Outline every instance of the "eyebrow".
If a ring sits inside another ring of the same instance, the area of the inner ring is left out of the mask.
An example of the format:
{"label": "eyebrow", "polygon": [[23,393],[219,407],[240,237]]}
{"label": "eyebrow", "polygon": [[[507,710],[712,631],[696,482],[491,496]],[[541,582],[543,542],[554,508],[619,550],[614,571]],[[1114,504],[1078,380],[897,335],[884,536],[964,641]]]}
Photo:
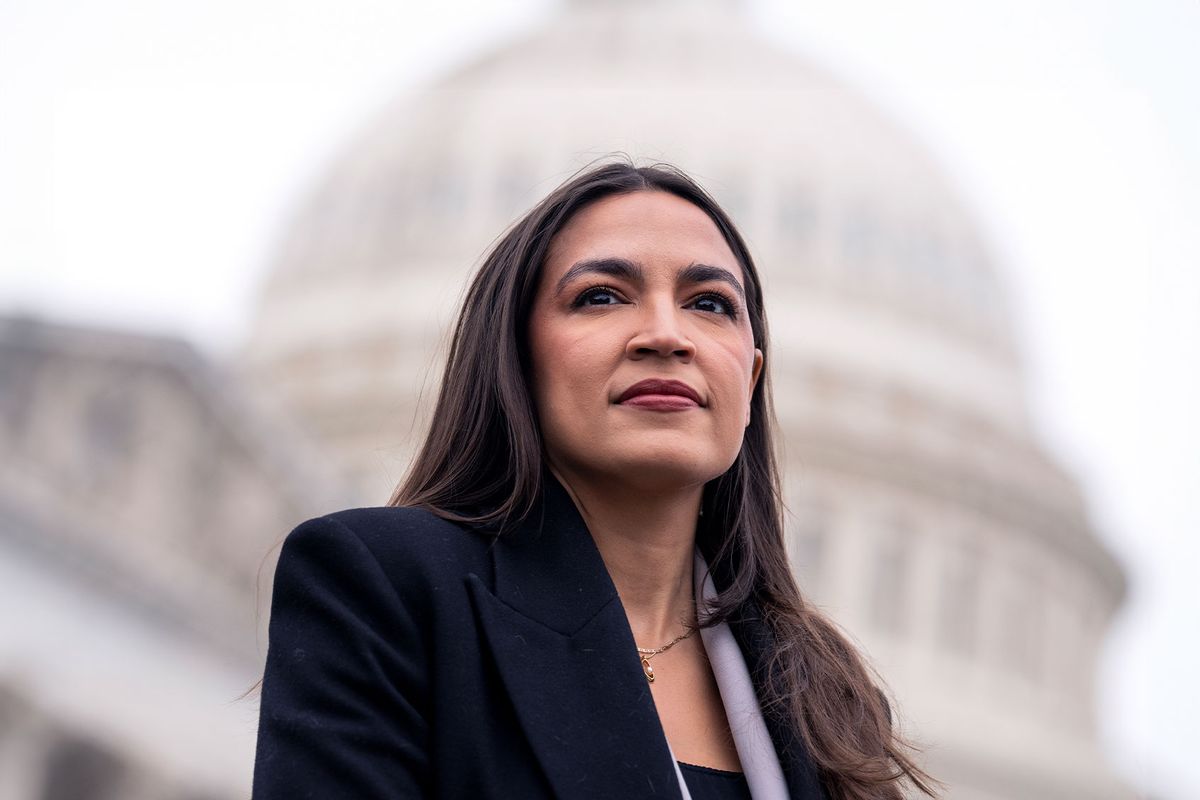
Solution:
{"label": "eyebrow", "polygon": [[681,270],[678,277],[686,282],[693,283],[699,283],[711,281],[718,281],[727,283],[733,288],[740,299],[745,303],[745,293],[743,287],[733,274],[725,268],[702,264],[694,263]]}
{"label": "eyebrow", "polygon": [[[583,274],[594,273],[627,279],[636,283],[644,282],[644,270],[640,264],[623,258],[612,257],[579,261],[569,268],[556,284],[555,295],[559,294],[572,281]],[[688,283],[701,283],[711,281],[717,281],[729,284],[744,303],[745,295],[743,288],[732,272],[724,268],[698,263],[693,263],[679,271],[677,278]]]}
{"label": "eyebrow", "polygon": [[614,277],[624,278],[636,283],[644,282],[644,272],[641,265],[626,259],[618,258],[599,258],[579,261],[569,268],[556,284],[555,295],[559,294],[572,281],[584,273],[597,273]]}

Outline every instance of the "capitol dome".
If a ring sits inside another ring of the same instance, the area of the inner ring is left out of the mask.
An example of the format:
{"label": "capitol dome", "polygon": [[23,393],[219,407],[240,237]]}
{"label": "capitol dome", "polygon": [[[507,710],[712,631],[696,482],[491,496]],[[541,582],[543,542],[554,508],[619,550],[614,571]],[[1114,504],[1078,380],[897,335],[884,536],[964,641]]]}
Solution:
{"label": "capitol dome", "polygon": [[857,92],[797,55],[766,42],[749,27],[735,0],[574,0],[538,30],[403,98],[367,126],[295,215],[265,286],[240,368],[257,389],[307,429],[360,489],[363,503],[383,503],[399,479],[421,426],[413,417],[435,391],[439,349],[466,279],[487,247],[514,218],[581,166],[614,153],[680,165],[709,189],[743,229],[763,276],[771,325],[774,389],[785,442],[785,476],[793,518],[789,537],[801,586],[862,642],[896,694],[914,736],[928,745],[930,768],[960,798],[1129,797],[1106,765],[1096,740],[1092,678],[1100,644],[1124,589],[1121,571],[1095,538],[1078,485],[1040,447],[1028,418],[1024,380],[1002,273],[963,199],[921,143]]}

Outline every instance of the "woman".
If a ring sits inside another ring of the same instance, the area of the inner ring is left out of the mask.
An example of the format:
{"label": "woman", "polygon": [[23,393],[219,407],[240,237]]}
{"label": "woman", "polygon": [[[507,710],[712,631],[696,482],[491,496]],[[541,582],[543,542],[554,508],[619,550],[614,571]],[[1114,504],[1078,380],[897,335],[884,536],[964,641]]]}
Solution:
{"label": "woman", "polygon": [[901,780],[930,793],[930,783],[891,728],[888,706],[851,644],[799,596],[785,553],[767,381],[767,340],[762,289],[746,246],[727,216],[703,190],[676,169],[613,163],[579,174],[536,206],[498,241],[476,274],[459,316],[431,428],[408,476],[387,507],[344,511],[308,521],[288,535],[277,567],[255,774],[255,797],[610,797],[899,798]]}

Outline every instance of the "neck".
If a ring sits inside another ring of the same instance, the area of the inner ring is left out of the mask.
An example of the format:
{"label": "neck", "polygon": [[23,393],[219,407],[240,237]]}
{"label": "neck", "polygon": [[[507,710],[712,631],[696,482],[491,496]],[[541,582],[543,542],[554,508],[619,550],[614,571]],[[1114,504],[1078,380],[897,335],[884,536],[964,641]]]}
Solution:
{"label": "neck", "polygon": [[657,648],[684,632],[684,626],[695,623],[693,571],[696,524],[699,512],[703,485],[688,486],[669,493],[640,494],[625,484],[609,484],[563,475],[553,470],[575,503],[594,540],[621,599],[638,647]]}

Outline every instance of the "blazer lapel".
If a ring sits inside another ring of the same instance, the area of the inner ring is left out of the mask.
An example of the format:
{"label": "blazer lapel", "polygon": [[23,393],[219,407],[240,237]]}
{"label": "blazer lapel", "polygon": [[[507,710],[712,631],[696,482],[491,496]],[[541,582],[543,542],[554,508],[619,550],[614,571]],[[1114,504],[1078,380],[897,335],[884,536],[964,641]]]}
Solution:
{"label": "blazer lapel", "polygon": [[499,537],[492,550],[495,573],[494,594],[477,575],[467,576],[468,588],[484,634],[520,722],[557,796],[564,797],[682,797],[674,763],[636,652],[636,646],[621,603],[601,557],[571,498],[552,475],[545,473],[542,507],[519,526]]}

